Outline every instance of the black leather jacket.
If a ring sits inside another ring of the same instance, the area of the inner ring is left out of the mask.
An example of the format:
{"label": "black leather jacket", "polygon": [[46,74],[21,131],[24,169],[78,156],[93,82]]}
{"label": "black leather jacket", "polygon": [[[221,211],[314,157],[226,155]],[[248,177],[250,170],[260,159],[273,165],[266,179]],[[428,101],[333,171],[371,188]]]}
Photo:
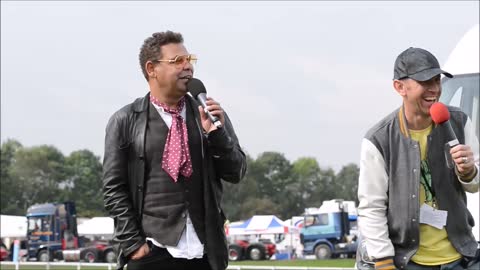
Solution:
{"label": "black leather jacket", "polygon": [[[103,191],[105,208],[113,218],[115,226],[113,240],[117,253],[118,269],[122,269],[127,262],[129,255],[146,242],[141,226],[141,221],[143,205],[145,162],[145,138],[149,101],[149,93],[144,97],[136,100],[113,114],[109,121],[106,129],[105,148],[103,167]],[[226,269],[228,262],[227,245],[224,230],[225,217],[220,204],[222,196],[222,186],[221,179],[237,184],[244,176],[246,169],[246,157],[240,147],[231,123],[226,114],[224,127],[216,130],[207,135],[203,132],[196,103],[191,97],[187,96],[187,103],[194,108],[198,130],[202,135],[203,176],[205,181],[204,189],[206,233],[206,239],[205,247],[211,267],[215,270]]]}

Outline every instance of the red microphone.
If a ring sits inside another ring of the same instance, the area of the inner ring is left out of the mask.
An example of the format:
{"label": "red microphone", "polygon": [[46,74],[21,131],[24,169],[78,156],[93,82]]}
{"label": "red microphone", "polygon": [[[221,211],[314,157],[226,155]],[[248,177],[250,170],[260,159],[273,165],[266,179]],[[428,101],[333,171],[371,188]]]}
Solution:
{"label": "red microphone", "polygon": [[450,116],[450,114],[447,108],[444,104],[440,102],[435,102],[430,108],[430,114],[432,118],[433,121],[437,124],[441,124],[449,120]]}
{"label": "red microphone", "polygon": [[447,107],[442,103],[440,102],[435,102],[430,108],[430,114],[433,121],[438,125],[444,129],[445,129],[447,135],[448,143],[450,147],[453,147],[459,144],[459,142],[453,130],[449,121],[450,117],[450,114]]}
{"label": "red microphone", "polygon": [[447,167],[451,169],[455,166],[453,159],[449,152],[449,149],[459,144],[459,142],[455,134],[449,121],[450,117],[450,114],[447,107],[443,103],[437,102],[430,107],[430,114],[432,119],[440,128],[444,129],[447,137],[448,143],[444,146],[448,146],[450,147],[445,147],[444,152],[445,150],[445,156]]}

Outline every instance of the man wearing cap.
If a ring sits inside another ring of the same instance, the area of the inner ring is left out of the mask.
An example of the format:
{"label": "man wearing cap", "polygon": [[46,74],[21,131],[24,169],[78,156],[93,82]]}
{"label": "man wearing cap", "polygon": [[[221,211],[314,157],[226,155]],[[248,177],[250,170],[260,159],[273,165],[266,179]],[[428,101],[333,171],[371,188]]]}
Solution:
{"label": "man wearing cap", "polygon": [[[474,221],[466,206],[466,192],[478,192],[479,184],[478,168],[479,164],[479,145],[470,119],[459,108],[447,107],[451,117],[449,121],[460,143],[452,148],[448,146],[449,137],[445,128],[434,124],[429,111],[432,104],[438,101],[441,93],[440,75],[453,76],[442,70],[436,58],[428,51],[418,48],[409,48],[401,53],[395,61],[393,87],[402,98],[403,104],[368,131],[362,142],[358,194],[359,204],[358,211],[359,217],[358,224],[362,240],[357,253],[357,267],[361,268],[375,265],[375,269],[479,269],[478,256],[478,245],[471,231],[474,225]],[[449,168],[446,158],[450,154],[454,164]]]}

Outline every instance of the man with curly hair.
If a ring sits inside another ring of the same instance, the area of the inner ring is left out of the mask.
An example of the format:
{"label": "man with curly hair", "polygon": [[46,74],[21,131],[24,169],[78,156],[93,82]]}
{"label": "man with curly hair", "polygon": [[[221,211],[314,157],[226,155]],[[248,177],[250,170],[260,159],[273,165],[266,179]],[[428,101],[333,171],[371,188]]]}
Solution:
{"label": "man with curly hair", "polygon": [[208,97],[206,103],[208,112],[220,119],[221,126],[217,127],[211,122],[204,111],[187,92],[187,83],[192,77],[196,56],[189,53],[185,47],[181,33],[167,31],[154,34],[145,40],[139,55],[140,66],[149,86],[147,94],[122,108],[111,116],[106,129],[105,148],[103,171],[103,188],[105,208],[114,219],[115,229],[113,240],[117,253],[119,270],[128,262],[128,270],[167,269],[203,269],[222,270],[227,268],[228,254],[224,228],[225,216],[220,204],[222,195],[222,180],[237,184],[243,177],[246,170],[246,158],[240,146],[230,120],[218,102]]}

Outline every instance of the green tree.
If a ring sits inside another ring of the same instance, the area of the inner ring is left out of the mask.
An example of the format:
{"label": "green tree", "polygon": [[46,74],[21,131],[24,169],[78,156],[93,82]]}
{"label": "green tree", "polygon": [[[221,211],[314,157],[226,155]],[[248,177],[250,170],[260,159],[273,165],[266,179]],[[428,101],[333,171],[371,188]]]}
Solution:
{"label": "green tree", "polygon": [[242,211],[241,215],[243,220],[247,219],[253,216],[254,215],[262,215],[278,213],[281,211],[280,206],[269,199],[267,198],[249,198],[249,199],[242,203]]}
{"label": "green tree", "polygon": [[58,149],[53,146],[44,145],[25,148],[19,148],[15,153],[14,157],[15,161],[11,165],[11,175],[16,179],[15,187],[19,190],[21,195],[18,199],[20,203],[18,205],[18,214],[25,214],[27,208],[36,203],[42,203],[55,201],[60,197],[59,183],[63,181],[65,176],[64,171],[64,156]]}
{"label": "green tree", "polygon": [[260,194],[271,198],[275,201],[279,201],[279,196],[282,190],[292,181],[291,176],[291,169],[292,167],[289,161],[285,158],[283,154],[276,152],[265,152],[260,154],[253,165],[252,170],[258,179],[257,180]]}
{"label": "green tree", "polygon": [[330,168],[325,169],[321,169],[318,173],[319,178],[316,186],[313,192],[311,199],[309,203],[309,207],[320,207],[323,201],[328,200],[335,199],[337,195],[337,185],[335,181],[336,176],[334,170]]}
{"label": "green tree", "polygon": [[0,213],[10,215],[22,215],[24,214],[18,206],[16,206],[20,204],[21,192],[16,185],[16,180],[14,175],[12,175],[11,170],[12,165],[15,161],[15,156],[17,151],[23,147],[17,140],[9,139],[1,145],[0,150],[1,161],[0,166]]}
{"label": "green tree", "polygon": [[226,183],[224,186],[224,195],[223,204],[227,217],[231,220],[237,220],[250,218],[254,214],[270,214],[280,216],[284,212],[283,208],[286,204],[286,196],[292,196],[286,192],[285,186],[288,186],[292,178],[290,177],[291,169],[291,165],[287,159],[281,153],[273,152],[264,152],[255,160],[248,156],[247,159],[247,172],[244,179],[238,184],[230,184]]}
{"label": "green tree", "polygon": [[286,218],[289,214],[289,204],[294,201],[295,191],[293,191],[288,187],[293,183],[292,172],[292,166],[289,161],[285,158],[283,154],[276,152],[264,152],[258,157],[252,167],[252,171],[254,171],[259,191],[261,197],[269,200],[279,207],[272,208],[270,214],[276,215],[280,218]]}
{"label": "green tree", "polygon": [[59,185],[63,190],[63,201],[68,200],[73,201],[76,203],[78,215],[83,217],[102,216],[106,215],[103,205],[102,184],[102,165],[99,157],[95,156],[94,153],[88,150],[79,150],[71,153],[65,160],[65,180]]}
{"label": "green tree", "polygon": [[230,221],[234,221],[249,218],[250,210],[247,204],[250,201],[259,197],[257,183],[251,169],[255,161],[247,154],[247,171],[245,176],[240,183],[234,184],[224,182],[224,193],[222,202],[223,208],[227,217]]}
{"label": "green tree", "polygon": [[338,187],[338,191],[337,196],[345,200],[350,200],[358,202],[357,192],[358,186],[359,171],[359,167],[355,164],[351,163],[342,167],[340,171],[336,176],[336,182]]}
{"label": "green tree", "polygon": [[321,170],[317,161],[315,158],[307,157],[301,157],[293,163],[292,176],[295,180],[287,187],[294,197],[294,201],[290,202],[290,208],[288,212],[288,218],[292,216],[299,215],[304,212],[304,209],[308,207],[313,207],[312,202],[316,201],[315,194],[315,190],[324,190],[324,184],[321,180]]}
{"label": "green tree", "polygon": [[302,214],[307,207],[320,207],[323,201],[335,199],[356,200],[357,185],[359,169],[355,164],[349,164],[345,166],[336,174],[334,170],[330,168],[322,169],[315,158],[309,157],[302,157],[291,164],[281,153],[273,152],[264,152],[254,159],[247,155],[247,172],[245,178],[238,184],[224,183],[224,189],[223,206],[229,221],[245,220],[256,214],[264,214],[275,215],[282,219],[287,219]]}

